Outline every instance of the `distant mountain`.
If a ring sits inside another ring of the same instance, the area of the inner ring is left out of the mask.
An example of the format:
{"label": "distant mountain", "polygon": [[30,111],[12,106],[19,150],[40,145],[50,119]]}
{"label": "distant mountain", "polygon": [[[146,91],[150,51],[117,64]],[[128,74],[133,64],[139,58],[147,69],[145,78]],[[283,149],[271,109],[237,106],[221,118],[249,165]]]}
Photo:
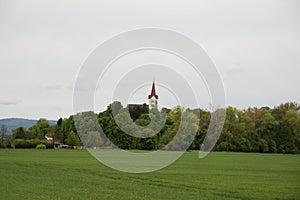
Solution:
{"label": "distant mountain", "polygon": [[[4,119],[0,119],[0,127],[3,123],[4,124],[6,125],[8,130],[6,134],[8,134],[8,135],[12,133],[12,129],[17,128],[21,126],[25,127],[26,129],[36,124],[38,120],[29,119],[19,118],[8,118]],[[53,125],[57,123],[55,120],[48,120],[48,123],[51,125]]]}

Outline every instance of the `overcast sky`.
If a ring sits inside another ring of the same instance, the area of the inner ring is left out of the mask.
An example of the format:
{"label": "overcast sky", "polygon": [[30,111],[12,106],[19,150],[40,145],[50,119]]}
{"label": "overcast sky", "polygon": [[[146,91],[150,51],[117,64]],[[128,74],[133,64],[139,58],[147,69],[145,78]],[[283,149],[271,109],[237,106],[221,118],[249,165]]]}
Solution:
{"label": "overcast sky", "polygon": [[[300,101],[299,79],[300,69],[300,4],[298,0],[242,1],[178,1],[172,0],[160,1],[156,0],[146,1],[137,0],[77,1],[30,0],[26,1],[0,0],[0,118],[14,117],[58,119],[60,117],[66,117],[73,113],[72,102],[74,84],[80,68],[91,52],[100,44],[113,36],[125,31],[146,27],[156,27],[174,30],[191,38],[200,45],[214,62],[222,77],[226,96],[226,105],[234,106],[242,109],[251,106],[268,106],[272,107],[286,101]],[[173,107],[174,102],[169,98],[163,98],[165,89],[158,85],[158,92],[165,106]],[[143,90],[137,93],[135,102],[143,101],[142,96],[145,95],[145,103],[149,89],[147,83]],[[99,100],[96,111],[105,108],[107,102]],[[144,80],[150,84],[152,80]]]}

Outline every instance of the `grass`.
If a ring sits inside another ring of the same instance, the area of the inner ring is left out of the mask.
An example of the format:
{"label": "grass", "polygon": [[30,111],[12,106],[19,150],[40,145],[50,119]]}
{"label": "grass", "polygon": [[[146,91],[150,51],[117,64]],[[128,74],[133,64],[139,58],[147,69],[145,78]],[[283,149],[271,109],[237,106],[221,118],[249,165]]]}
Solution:
{"label": "grass", "polygon": [[159,171],[143,174],[132,174],[119,172],[103,165],[96,160],[86,150],[17,150],[1,149],[0,154],[0,199],[264,199],[300,199],[300,155],[261,154],[249,153],[212,153],[202,160],[198,159],[197,152],[188,152],[173,164]]}

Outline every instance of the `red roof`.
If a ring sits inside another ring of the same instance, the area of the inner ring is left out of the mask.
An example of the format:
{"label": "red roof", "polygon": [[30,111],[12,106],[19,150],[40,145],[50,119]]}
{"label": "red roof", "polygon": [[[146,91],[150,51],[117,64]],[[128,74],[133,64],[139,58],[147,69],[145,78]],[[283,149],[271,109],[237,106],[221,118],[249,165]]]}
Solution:
{"label": "red roof", "polygon": [[151,93],[152,94],[148,95],[148,99],[150,99],[154,96],[157,100],[158,99],[158,95],[156,93],[155,86],[155,82],[153,81],[151,92]]}

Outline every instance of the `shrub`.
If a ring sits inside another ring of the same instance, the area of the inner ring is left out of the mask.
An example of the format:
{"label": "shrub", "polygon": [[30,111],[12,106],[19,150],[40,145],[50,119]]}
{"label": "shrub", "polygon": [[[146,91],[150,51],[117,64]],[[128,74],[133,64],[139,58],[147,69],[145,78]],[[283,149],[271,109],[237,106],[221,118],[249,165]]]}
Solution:
{"label": "shrub", "polygon": [[267,144],[266,140],[262,139],[260,139],[258,144],[259,146],[260,152],[264,153],[269,151],[268,142]]}
{"label": "shrub", "polygon": [[221,142],[221,143],[216,145],[216,151],[228,151],[229,145],[227,142]]}
{"label": "shrub", "polygon": [[15,138],[14,143],[15,148],[24,148],[25,144],[25,140],[23,139],[16,139]]}
{"label": "shrub", "polygon": [[53,148],[53,144],[52,142],[50,143],[45,140],[40,140],[36,138],[37,139],[24,140],[26,139],[15,139],[14,142],[15,148],[35,148],[40,144],[44,144],[48,150],[48,148]]}
{"label": "shrub", "polygon": [[46,145],[46,148],[49,149],[53,149],[54,147],[54,146],[53,142],[48,142],[45,140],[40,140],[40,143]]}
{"label": "shrub", "polygon": [[3,146],[2,144],[0,144],[1,148],[11,148],[12,146],[11,145],[11,141],[10,140],[6,140],[3,142]]}
{"label": "shrub", "polygon": [[274,153],[278,152],[277,151],[276,146],[276,142],[274,140],[270,140],[268,146],[269,144],[269,152]]}
{"label": "shrub", "polygon": [[46,145],[44,144],[38,144],[36,147],[36,149],[46,149]]}

